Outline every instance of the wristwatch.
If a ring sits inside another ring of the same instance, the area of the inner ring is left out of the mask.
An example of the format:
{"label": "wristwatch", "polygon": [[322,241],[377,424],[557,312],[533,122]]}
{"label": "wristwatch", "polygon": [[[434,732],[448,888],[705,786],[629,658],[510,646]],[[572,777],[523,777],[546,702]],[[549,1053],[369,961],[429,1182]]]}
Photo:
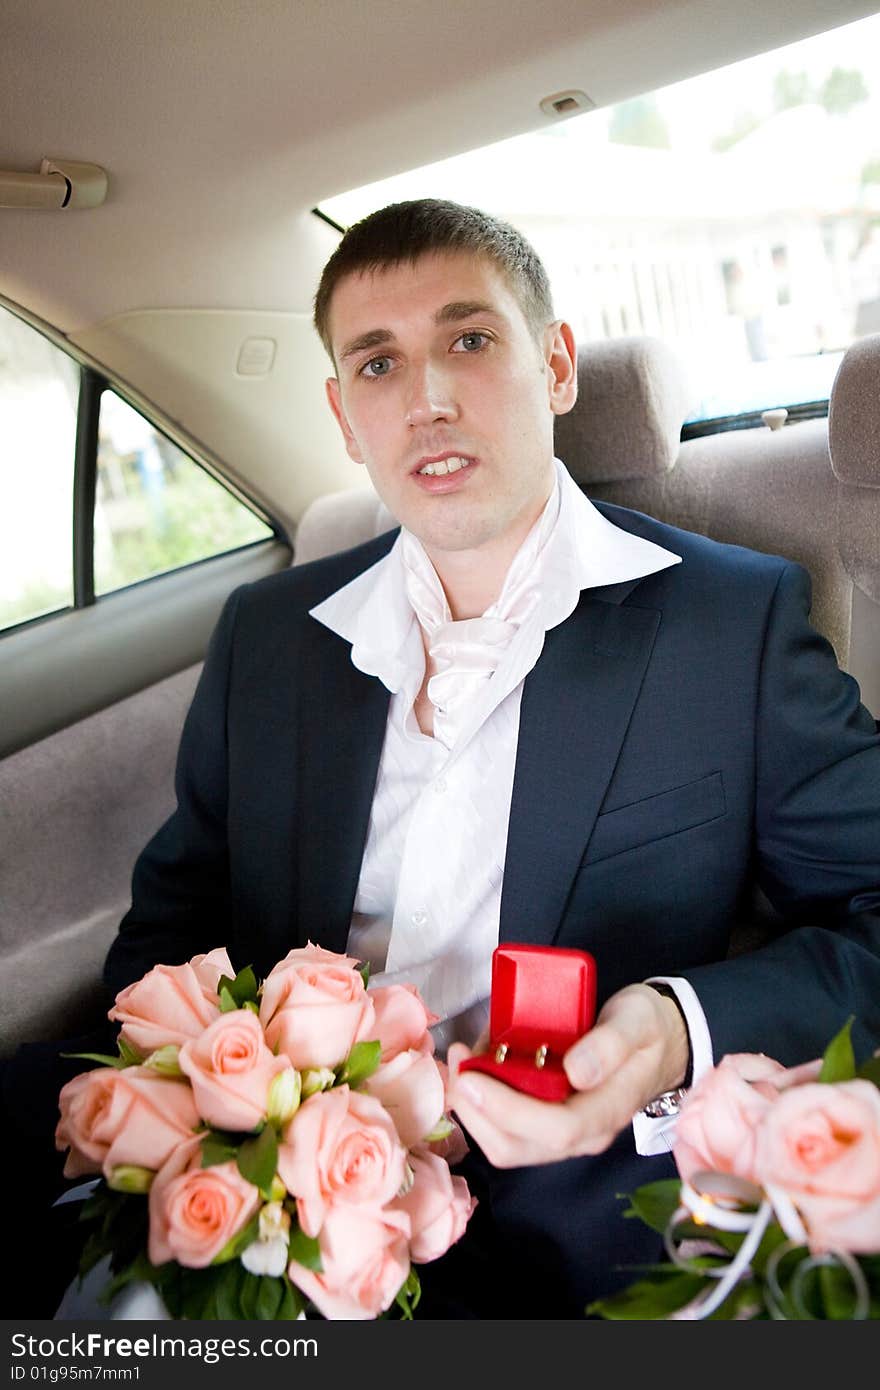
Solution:
{"label": "wristwatch", "polygon": [[683,1100],[687,1093],[687,1087],[680,1087],[673,1090],[665,1092],[651,1100],[643,1109],[643,1113],[650,1118],[663,1118],[678,1114]]}

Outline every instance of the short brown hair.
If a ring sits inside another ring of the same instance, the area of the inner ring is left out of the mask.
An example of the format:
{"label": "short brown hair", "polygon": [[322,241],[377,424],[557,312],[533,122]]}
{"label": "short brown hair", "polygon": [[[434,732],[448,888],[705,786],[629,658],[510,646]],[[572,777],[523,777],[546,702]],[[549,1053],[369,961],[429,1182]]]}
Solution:
{"label": "short brown hair", "polygon": [[352,224],[324,267],[314,302],[314,325],[328,353],[333,357],[329,334],[329,313],[332,296],[337,284],[346,276],[415,261],[430,253],[462,251],[492,259],[504,274],[519,303],[529,328],[536,337],[555,318],[548,276],[534,248],[518,230],[478,209],[439,199],[420,199],[391,204]]}

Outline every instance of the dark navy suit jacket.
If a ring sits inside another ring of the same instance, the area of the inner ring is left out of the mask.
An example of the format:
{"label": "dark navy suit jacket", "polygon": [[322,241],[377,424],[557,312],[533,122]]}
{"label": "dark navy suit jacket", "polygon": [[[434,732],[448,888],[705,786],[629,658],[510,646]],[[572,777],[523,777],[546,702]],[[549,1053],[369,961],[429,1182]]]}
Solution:
{"label": "dark navy suit jacket", "polygon": [[[857,1057],[880,1045],[880,741],[854,681],[838,669],[830,646],[808,625],[809,579],[796,564],[675,530],[634,512],[601,505],[610,521],[682,555],[682,563],[642,579],[584,592],[572,617],[547,634],[543,653],[524,685],[500,917],[500,939],[585,947],[597,957],[600,1001],[627,983],[660,973],[689,978],[705,1010],[716,1052],[762,1051],[789,1065],[814,1057],[852,1014]],[[232,594],[217,627],[182,737],[177,777],[178,809],[143,852],[134,872],[132,907],[108,956],[105,979],[113,993],[152,966],[226,944],[236,969],[251,963],[259,975],[307,939],[341,952],[346,944],[390,699],[381,682],[353,668],[349,644],[307,614],[309,609],[388,552],[394,533],[355,549],[271,576]],[[623,1220],[620,1194],[671,1169],[670,1160],[637,1157],[629,1130],[600,1157],[498,1173],[473,1152],[468,1173],[481,1201],[470,1231],[444,1260],[422,1269],[427,1315],[580,1317],[588,1300],[632,1278],[632,1262],[657,1256],[656,1243],[635,1220]],[[779,914],[773,943],[728,960],[731,931],[748,915],[757,885]]]}

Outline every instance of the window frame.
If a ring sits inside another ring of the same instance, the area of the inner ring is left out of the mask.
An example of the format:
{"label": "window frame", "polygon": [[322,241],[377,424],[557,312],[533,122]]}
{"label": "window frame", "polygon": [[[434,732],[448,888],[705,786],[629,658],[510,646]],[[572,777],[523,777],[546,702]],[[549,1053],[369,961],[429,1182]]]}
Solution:
{"label": "window frame", "polygon": [[[292,542],[280,521],[224,475],[219,462],[195,440],[163,418],[160,411],[140,393],[73,344],[58,329],[0,293],[0,306],[63,352],[78,366],[79,376],[73,469],[72,508],[72,603],[0,628],[0,641],[14,633],[68,614],[93,607],[129,590],[258,547],[279,544],[292,549]],[[102,395],[107,389],[113,392],[270,529],[272,535],[135,580],[106,593],[95,593],[94,562],[94,515],[98,474],[98,435]]]}
{"label": "window frame", "polygon": [[77,491],[81,548],[88,529],[83,524],[83,510],[89,516],[89,488],[97,488],[97,438],[92,446],[96,396],[109,388],[271,527],[271,536],[136,581],[97,597],[89,593],[88,574],[79,574],[78,606],[67,605],[8,626],[0,632],[0,759],[19,753],[90,716],[97,715],[131,696],[201,662],[225,600],[234,589],[289,567],[294,550],[283,526],[226,476],[220,463],[186,433],[170,424],[149,400],[64,339],[63,335],[0,294],[0,304],[95,375],[89,384],[91,418],[82,424]]}

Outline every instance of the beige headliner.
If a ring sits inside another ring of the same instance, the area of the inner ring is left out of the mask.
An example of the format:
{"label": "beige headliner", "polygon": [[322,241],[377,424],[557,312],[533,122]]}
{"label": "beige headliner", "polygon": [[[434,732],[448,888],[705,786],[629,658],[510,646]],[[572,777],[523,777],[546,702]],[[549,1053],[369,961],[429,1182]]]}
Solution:
{"label": "beige headliner", "polygon": [[[0,13],[0,167],[35,173],[43,156],[75,158],[103,165],[110,179],[108,201],[97,210],[61,213],[0,210],[0,292],[50,323],[146,395],[291,525],[316,492],[349,485],[359,474],[341,452],[319,399],[325,363],[312,338],[307,317],[317,276],[336,236],[309,211],[332,193],[541,125],[540,98],[565,88],[581,88],[598,106],[858,18],[878,7],[860,0],[552,0],[106,0],[5,0]],[[267,313],[280,350],[270,380],[242,381],[234,372],[238,346],[247,335],[266,333]]]}

